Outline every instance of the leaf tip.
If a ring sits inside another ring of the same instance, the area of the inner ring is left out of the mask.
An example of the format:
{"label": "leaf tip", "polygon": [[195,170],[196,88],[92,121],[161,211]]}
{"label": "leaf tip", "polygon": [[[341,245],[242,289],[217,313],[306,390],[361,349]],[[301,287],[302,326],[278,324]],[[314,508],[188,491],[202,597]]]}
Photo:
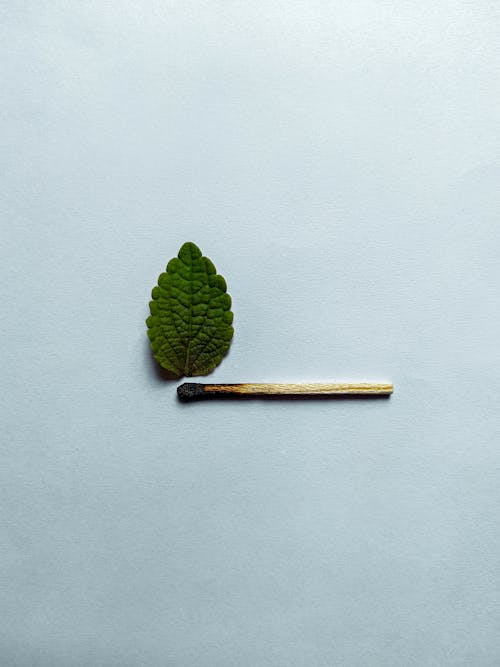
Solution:
{"label": "leaf tip", "polygon": [[180,249],[178,255],[179,259],[180,259],[186,263],[191,264],[193,260],[199,259],[202,255],[201,251],[195,243],[188,241],[183,244]]}

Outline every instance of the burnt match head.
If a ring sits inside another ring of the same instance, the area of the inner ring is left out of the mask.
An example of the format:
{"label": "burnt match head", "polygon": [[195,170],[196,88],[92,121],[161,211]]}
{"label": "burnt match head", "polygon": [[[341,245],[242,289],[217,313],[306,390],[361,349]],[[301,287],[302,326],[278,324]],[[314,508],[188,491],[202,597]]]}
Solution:
{"label": "burnt match head", "polygon": [[184,401],[188,401],[203,397],[204,395],[204,385],[200,383],[191,383],[187,382],[189,383],[184,383],[178,386],[177,393],[179,400]]}

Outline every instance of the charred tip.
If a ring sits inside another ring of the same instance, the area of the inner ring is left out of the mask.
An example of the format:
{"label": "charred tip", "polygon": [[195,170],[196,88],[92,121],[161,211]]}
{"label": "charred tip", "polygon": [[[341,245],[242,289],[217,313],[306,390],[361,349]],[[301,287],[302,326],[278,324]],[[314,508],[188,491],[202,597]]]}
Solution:
{"label": "charred tip", "polygon": [[184,401],[188,401],[203,397],[204,393],[204,385],[200,383],[191,383],[187,382],[189,383],[184,383],[178,386],[177,393],[179,400]]}

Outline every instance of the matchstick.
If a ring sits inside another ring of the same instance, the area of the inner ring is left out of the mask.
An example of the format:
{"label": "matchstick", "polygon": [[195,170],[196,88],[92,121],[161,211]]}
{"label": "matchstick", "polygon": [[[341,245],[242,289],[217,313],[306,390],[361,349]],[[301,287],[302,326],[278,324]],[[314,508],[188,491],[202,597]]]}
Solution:
{"label": "matchstick", "polygon": [[358,396],[389,396],[393,391],[393,385],[389,383],[313,383],[291,384],[277,383],[212,384],[192,383],[184,383],[177,388],[178,398],[184,401],[203,398],[228,397],[260,397],[289,396],[304,397],[353,395]]}

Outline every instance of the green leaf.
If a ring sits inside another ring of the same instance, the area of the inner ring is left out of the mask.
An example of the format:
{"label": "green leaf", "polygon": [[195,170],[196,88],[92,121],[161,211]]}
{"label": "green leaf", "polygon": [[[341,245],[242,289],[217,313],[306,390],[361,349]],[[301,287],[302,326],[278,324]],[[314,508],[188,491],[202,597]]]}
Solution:
{"label": "green leaf", "polygon": [[170,260],[164,273],[159,276],[158,285],[153,288],[150,309],[151,315],[146,321],[151,346],[155,359],[161,366],[177,376],[196,376],[208,374],[219,364],[228,350],[233,336],[231,298],[226,292],[226,283],[223,277],[217,274],[214,264],[207,257],[203,257],[199,248],[192,242],[182,244],[177,257]]}

